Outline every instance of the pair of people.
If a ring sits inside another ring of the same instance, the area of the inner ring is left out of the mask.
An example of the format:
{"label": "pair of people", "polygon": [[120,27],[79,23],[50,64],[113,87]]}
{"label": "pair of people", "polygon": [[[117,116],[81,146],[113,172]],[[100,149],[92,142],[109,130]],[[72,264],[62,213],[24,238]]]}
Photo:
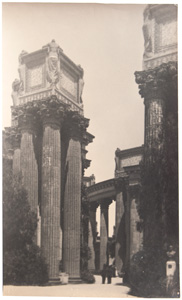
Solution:
{"label": "pair of people", "polygon": [[108,264],[104,264],[103,269],[101,272],[102,280],[102,284],[105,284],[106,277],[107,279],[107,283],[110,284],[111,284],[112,273],[113,271],[112,272],[112,267],[107,265]]}

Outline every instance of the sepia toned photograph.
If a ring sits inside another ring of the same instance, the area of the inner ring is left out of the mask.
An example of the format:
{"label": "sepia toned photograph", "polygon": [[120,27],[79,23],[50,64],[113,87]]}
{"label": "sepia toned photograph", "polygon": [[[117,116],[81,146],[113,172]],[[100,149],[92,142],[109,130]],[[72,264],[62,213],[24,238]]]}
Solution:
{"label": "sepia toned photograph", "polygon": [[21,2],[2,2],[2,9],[2,144],[3,276],[3,296],[17,296],[129,298],[180,298],[179,264],[178,127],[178,4],[83,3]]}

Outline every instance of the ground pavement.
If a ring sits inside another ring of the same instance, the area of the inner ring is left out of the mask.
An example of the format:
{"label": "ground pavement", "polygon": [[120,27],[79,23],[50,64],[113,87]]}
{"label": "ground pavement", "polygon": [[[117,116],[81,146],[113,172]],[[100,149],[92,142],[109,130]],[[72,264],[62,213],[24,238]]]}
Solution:
{"label": "ground pavement", "polygon": [[93,284],[75,284],[48,286],[43,287],[37,286],[28,286],[24,287],[20,286],[4,286],[3,291],[4,296],[47,296],[47,297],[51,296],[64,297],[93,297],[116,298],[123,298],[134,297],[129,295],[130,289],[122,284],[122,279],[117,277],[112,279],[112,284],[102,284],[101,276],[95,275],[96,282]]}

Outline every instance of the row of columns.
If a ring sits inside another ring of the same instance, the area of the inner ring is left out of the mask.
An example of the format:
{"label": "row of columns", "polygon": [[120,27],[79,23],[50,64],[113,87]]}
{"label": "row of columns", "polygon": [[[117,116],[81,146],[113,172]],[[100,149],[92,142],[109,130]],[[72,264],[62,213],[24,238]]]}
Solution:
{"label": "row of columns", "polygon": [[[40,207],[41,221],[41,235],[37,232],[35,237],[35,241],[41,244],[42,252],[48,266],[49,280],[59,280],[59,270],[60,256],[62,245],[60,238],[62,234],[61,224],[63,224],[63,263],[64,271],[68,273],[70,280],[79,280],[80,276],[80,234],[81,202],[81,191],[82,169],[81,148],[82,136],[86,129],[84,118],[75,113],[69,111],[66,116],[62,109],[62,107],[59,113],[60,103],[53,108],[47,104],[46,110],[40,108],[31,113],[26,110],[18,116],[18,128],[20,129],[19,142],[14,143],[13,168],[14,175],[21,171],[24,187],[26,188],[31,209],[35,212],[38,218],[37,208]],[[65,161],[61,164],[62,151],[61,140],[62,127],[63,121],[67,126],[67,149],[65,157]],[[61,220],[61,205],[64,205],[63,222]],[[62,182],[64,182],[64,187],[60,187]],[[63,181],[60,174],[65,176]],[[40,231],[40,222],[37,227]],[[61,199],[61,195],[64,195],[64,199]],[[66,169],[61,171],[61,167]],[[64,188],[64,193],[60,190]],[[40,194],[42,198],[38,200]]]}
{"label": "row of columns", "polygon": [[[127,186],[127,182],[124,180],[121,185],[121,181],[116,186],[116,194],[115,198],[116,202],[115,223],[115,265],[117,272],[124,272],[129,268],[129,264],[130,260],[135,253],[142,249],[143,234],[138,227],[140,223],[140,219],[139,214],[137,208],[137,203],[139,195],[139,189],[138,185],[134,186]],[[89,229],[89,235],[88,244],[90,248],[92,253],[92,257],[89,261],[88,267],[91,271],[95,269],[95,253],[94,244],[96,241],[96,210],[100,203],[100,246],[99,269],[102,270],[104,265],[109,263],[108,258],[108,229],[109,223],[108,212],[109,206],[113,200],[104,199],[99,202],[92,202],[90,205],[90,224],[91,232]]]}

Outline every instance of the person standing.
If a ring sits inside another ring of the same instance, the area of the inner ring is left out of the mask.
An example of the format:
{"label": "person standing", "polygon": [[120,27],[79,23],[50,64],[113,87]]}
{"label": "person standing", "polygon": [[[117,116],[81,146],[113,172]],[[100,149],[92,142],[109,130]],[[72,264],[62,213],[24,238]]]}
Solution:
{"label": "person standing", "polygon": [[103,269],[101,272],[102,280],[102,284],[105,284],[105,280],[107,276],[107,266],[108,265],[104,264]]}

